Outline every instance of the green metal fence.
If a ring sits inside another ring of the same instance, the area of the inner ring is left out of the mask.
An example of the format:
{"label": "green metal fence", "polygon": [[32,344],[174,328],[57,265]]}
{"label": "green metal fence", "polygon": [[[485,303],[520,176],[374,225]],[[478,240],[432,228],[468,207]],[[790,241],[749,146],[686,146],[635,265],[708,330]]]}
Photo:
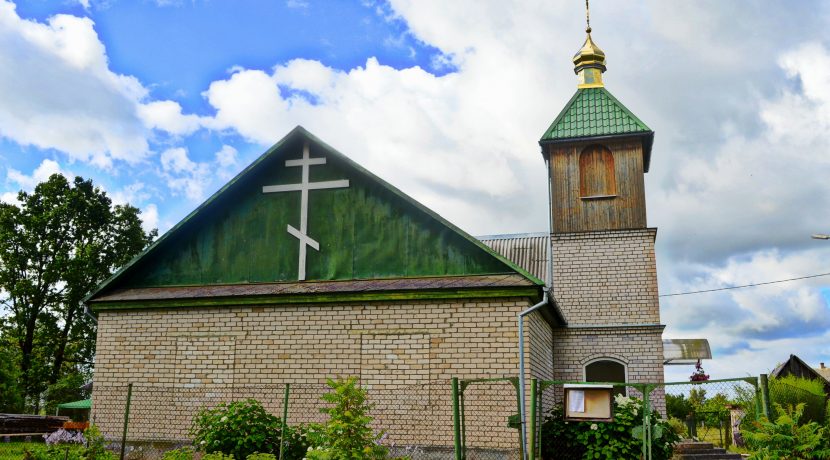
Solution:
{"label": "green metal fence", "polygon": [[[372,405],[373,429],[385,432],[381,442],[390,448],[391,456],[406,456],[413,460],[508,460],[525,458],[521,433],[519,378],[437,380],[414,385],[398,385],[392,381],[362,382]],[[325,421],[321,396],[330,389],[324,384],[284,384],[267,386],[217,385],[164,386],[160,385],[99,385],[95,389],[91,420],[102,432],[111,451],[121,458],[137,460],[160,458],[165,451],[192,444],[190,429],[193,418],[201,409],[244,399],[256,399],[272,414],[291,426]],[[813,405],[823,404],[820,396],[762,377],[752,377],[694,382],[644,383],[605,383],[615,387],[615,391],[639,398],[642,404],[642,425],[639,429],[639,456],[648,460],[653,458],[654,419],[669,417],[684,438],[706,441],[725,448],[741,443],[741,427],[759,418],[774,416],[771,401],[814,401]],[[551,420],[561,417],[564,385],[586,383],[529,379],[527,389],[527,459],[580,458],[579,446],[567,440],[557,439],[548,430]],[[9,440],[0,439],[0,460],[22,458],[22,448]]]}
{"label": "green metal fence", "polygon": [[[706,441],[722,447],[728,447],[740,433],[740,424],[745,416],[749,415],[752,420],[764,413],[766,405],[761,396],[762,392],[758,377],[714,380],[701,382],[633,383],[605,382],[591,382],[591,384],[611,385],[617,393],[624,393],[642,400],[642,425],[638,432],[642,459],[654,459],[653,444],[663,434],[653,431],[656,419],[678,418],[685,427],[680,437],[696,440]],[[529,450],[529,458],[582,458],[582,447],[565,439],[558,439],[555,446],[550,445],[552,433],[545,431],[545,424],[562,420],[564,385],[570,384],[583,385],[587,382],[559,381],[532,381],[528,424],[530,429],[529,444],[534,447]],[[588,430],[595,422],[569,422],[583,425]]]}

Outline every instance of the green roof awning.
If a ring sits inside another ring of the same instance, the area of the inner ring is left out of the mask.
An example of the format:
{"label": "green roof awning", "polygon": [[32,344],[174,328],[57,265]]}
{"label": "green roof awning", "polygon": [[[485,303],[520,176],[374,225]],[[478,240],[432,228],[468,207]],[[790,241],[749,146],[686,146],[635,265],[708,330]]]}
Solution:
{"label": "green roof awning", "polygon": [[87,399],[59,404],[57,407],[61,409],[91,409],[92,403],[92,399]]}

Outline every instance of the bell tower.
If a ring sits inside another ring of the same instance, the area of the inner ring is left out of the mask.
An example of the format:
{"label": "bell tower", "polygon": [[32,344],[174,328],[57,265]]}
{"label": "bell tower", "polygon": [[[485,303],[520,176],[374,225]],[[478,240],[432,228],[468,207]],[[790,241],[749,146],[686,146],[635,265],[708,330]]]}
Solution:
{"label": "bell tower", "polygon": [[643,228],[647,227],[644,185],[644,175],[648,170],[654,133],[604,87],[602,76],[606,69],[605,53],[594,43],[589,25],[585,42],[573,59],[578,80],[577,91],[540,139],[543,156],[548,164],[552,187],[551,217],[553,233]]}
{"label": "bell tower", "polygon": [[[656,229],[647,227],[644,176],[649,168],[654,132],[609,92],[603,81],[607,57],[592,38],[589,18],[587,18],[586,37],[583,45],[573,58],[574,70],[578,78],[576,92],[543,134],[539,142],[549,175],[552,260],[552,294],[568,325],[554,331],[554,374],[556,380],[634,382],[658,382],[663,380],[663,352],[654,246]],[[662,407],[663,395],[654,394],[657,406]]]}

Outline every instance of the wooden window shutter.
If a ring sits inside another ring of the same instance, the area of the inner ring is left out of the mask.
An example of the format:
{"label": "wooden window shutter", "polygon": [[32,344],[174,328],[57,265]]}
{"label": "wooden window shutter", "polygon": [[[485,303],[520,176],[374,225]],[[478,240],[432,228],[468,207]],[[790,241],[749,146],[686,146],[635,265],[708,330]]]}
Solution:
{"label": "wooden window shutter", "polygon": [[613,155],[609,149],[601,145],[590,145],[581,152],[579,159],[580,183],[580,197],[611,196],[616,195],[616,186],[614,162]]}

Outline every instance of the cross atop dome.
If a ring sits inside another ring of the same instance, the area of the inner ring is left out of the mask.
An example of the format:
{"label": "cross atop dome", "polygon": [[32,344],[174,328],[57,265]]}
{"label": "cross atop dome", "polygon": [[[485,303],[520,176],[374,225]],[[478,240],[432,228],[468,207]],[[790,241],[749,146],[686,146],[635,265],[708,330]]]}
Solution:
{"label": "cross atop dome", "polygon": [[588,0],[586,0],[586,31],[587,37],[581,49],[574,55],[573,60],[575,67],[574,71],[578,75],[579,81],[578,88],[588,88],[603,87],[602,74],[606,69],[605,62],[605,54],[594,42],[591,36],[591,32]]}

